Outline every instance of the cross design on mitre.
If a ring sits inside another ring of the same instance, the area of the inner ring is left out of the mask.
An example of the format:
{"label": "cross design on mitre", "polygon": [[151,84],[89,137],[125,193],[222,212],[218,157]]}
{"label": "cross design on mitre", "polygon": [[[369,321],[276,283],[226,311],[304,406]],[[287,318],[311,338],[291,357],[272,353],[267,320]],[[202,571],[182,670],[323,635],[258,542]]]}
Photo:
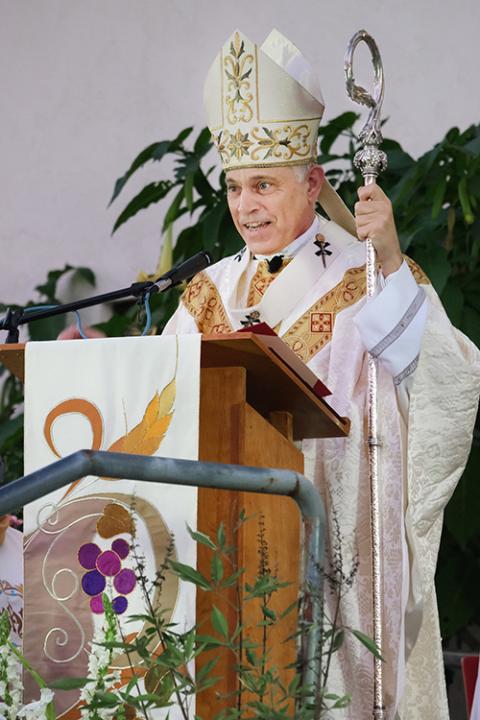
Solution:
{"label": "cross design on mitre", "polygon": [[331,244],[325,240],[323,235],[317,233],[314,243],[312,243],[320,249],[314,253],[317,256],[321,256],[324,268],[326,268],[326,261],[325,256],[329,256],[332,255],[332,251],[327,249]]}
{"label": "cross design on mitre", "polygon": [[244,320],[241,321],[241,325],[244,327],[248,327],[256,323],[257,323],[261,322],[260,317],[260,313],[258,310],[254,310],[249,314],[246,315]]}

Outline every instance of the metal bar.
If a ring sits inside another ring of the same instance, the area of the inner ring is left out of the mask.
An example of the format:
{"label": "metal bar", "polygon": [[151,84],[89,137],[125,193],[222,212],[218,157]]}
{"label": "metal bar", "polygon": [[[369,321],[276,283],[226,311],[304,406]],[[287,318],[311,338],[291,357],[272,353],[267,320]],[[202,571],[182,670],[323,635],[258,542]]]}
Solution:
{"label": "metal bar", "polygon": [[288,496],[295,501],[302,515],[302,556],[300,566],[300,587],[304,589],[304,597],[300,607],[298,627],[300,631],[299,658],[303,687],[311,687],[317,698],[321,666],[321,656],[319,652],[323,585],[322,578],[325,518],[323,504],[318,490],[302,475],[293,471],[194,461],[87,450],[80,450],[69,456],[0,488],[0,515],[6,514],[70,483],[89,475],[137,480],[195,487],[201,487]]}
{"label": "metal bar", "polygon": [[[375,40],[365,31],[361,30],[352,37],[348,46],[345,58],[345,68],[348,93],[353,101],[368,106],[370,110],[367,120],[359,136],[362,147],[354,156],[354,165],[361,170],[365,187],[375,182],[378,175],[386,168],[387,162],[386,154],[378,148],[382,141],[381,126],[381,110],[384,93],[384,81],[381,57]],[[378,470],[378,451],[381,444],[378,435],[377,406],[378,371],[376,359],[369,353],[368,360],[368,463],[370,494],[371,547],[372,559],[372,592],[373,634],[375,643],[381,654],[383,641],[382,624],[382,571],[379,492],[380,480]],[[375,78],[373,97],[362,87],[355,84],[353,72],[353,55],[358,44],[362,41],[366,43],[371,52]],[[383,699],[383,673],[382,660],[378,657],[374,657],[373,716],[374,720],[384,720],[385,710]],[[371,239],[366,240],[366,287],[367,301],[374,296],[377,283],[376,252]]]}

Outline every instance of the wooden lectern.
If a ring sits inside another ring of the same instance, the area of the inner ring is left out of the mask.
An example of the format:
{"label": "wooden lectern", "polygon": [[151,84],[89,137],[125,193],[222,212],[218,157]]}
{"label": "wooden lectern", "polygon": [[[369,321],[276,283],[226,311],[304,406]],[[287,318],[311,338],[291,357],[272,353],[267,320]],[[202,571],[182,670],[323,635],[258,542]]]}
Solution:
{"label": "wooden lectern", "polygon": [[[303,474],[303,455],[293,441],[306,438],[344,436],[348,434],[349,420],[339,417],[299,374],[299,360],[285,344],[280,355],[262,335],[250,331],[225,335],[204,336],[202,340],[201,361],[200,434],[199,460],[253,466],[291,469]],[[298,571],[300,528],[297,506],[289,498],[247,493],[198,489],[198,529],[214,537],[222,522],[228,541],[237,547],[238,567],[247,568],[241,586],[257,575],[259,564],[259,537],[260,527],[268,547],[269,570],[282,581],[292,583],[272,597],[270,607],[277,614],[296,601],[298,590]],[[212,651],[219,658],[213,674],[223,679],[197,696],[197,714],[204,718],[212,717],[223,707],[233,705],[237,682],[235,660],[231,651]],[[216,598],[209,592],[197,592],[197,621],[203,634],[211,634],[210,617],[213,604],[223,611],[232,633],[238,620],[236,609],[243,590],[231,587]],[[271,663],[282,669],[295,661],[295,640],[284,641],[296,631],[296,613],[291,613],[269,630],[269,655]],[[0,361],[23,381],[24,374],[23,345],[2,345],[0,349]],[[255,627],[263,618],[259,602],[248,601],[242,608],[242,625],[253,630],[246,632],[251,640],[260,642],[262,628]],[[198,545],[198,569],[209,578],[211,554],[204,546]],[[236,533],[242,509],[249,519]],[[287,684],[295,672],[291,668],[283,674]],[[197,671],[211,658],[204,655],[197,664]]]}

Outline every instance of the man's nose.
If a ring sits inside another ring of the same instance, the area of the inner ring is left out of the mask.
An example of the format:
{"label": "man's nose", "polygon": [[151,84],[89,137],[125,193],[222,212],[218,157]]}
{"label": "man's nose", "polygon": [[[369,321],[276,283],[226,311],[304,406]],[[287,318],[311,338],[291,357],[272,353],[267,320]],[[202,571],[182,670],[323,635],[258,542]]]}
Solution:
{"label": "man's nose", "polygon": [[258,199],[255,193],[250,190],[251,189],[245,188],[247,189],[242,189],[239,195],[237,208],[239,213],[245,214],[249,214],[259,209]]}

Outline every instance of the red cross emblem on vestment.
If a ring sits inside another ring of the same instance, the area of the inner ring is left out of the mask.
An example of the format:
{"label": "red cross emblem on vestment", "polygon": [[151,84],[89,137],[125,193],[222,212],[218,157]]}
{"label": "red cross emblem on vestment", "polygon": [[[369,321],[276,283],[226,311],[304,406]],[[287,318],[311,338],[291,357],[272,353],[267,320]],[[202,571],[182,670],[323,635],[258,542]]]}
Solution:
{"label": "red cross emblem on vestment", "polygon": [[332,333],[333,322],[332,313],[328,312],[315,312],[310,314],[310,331],[314,333]]}

